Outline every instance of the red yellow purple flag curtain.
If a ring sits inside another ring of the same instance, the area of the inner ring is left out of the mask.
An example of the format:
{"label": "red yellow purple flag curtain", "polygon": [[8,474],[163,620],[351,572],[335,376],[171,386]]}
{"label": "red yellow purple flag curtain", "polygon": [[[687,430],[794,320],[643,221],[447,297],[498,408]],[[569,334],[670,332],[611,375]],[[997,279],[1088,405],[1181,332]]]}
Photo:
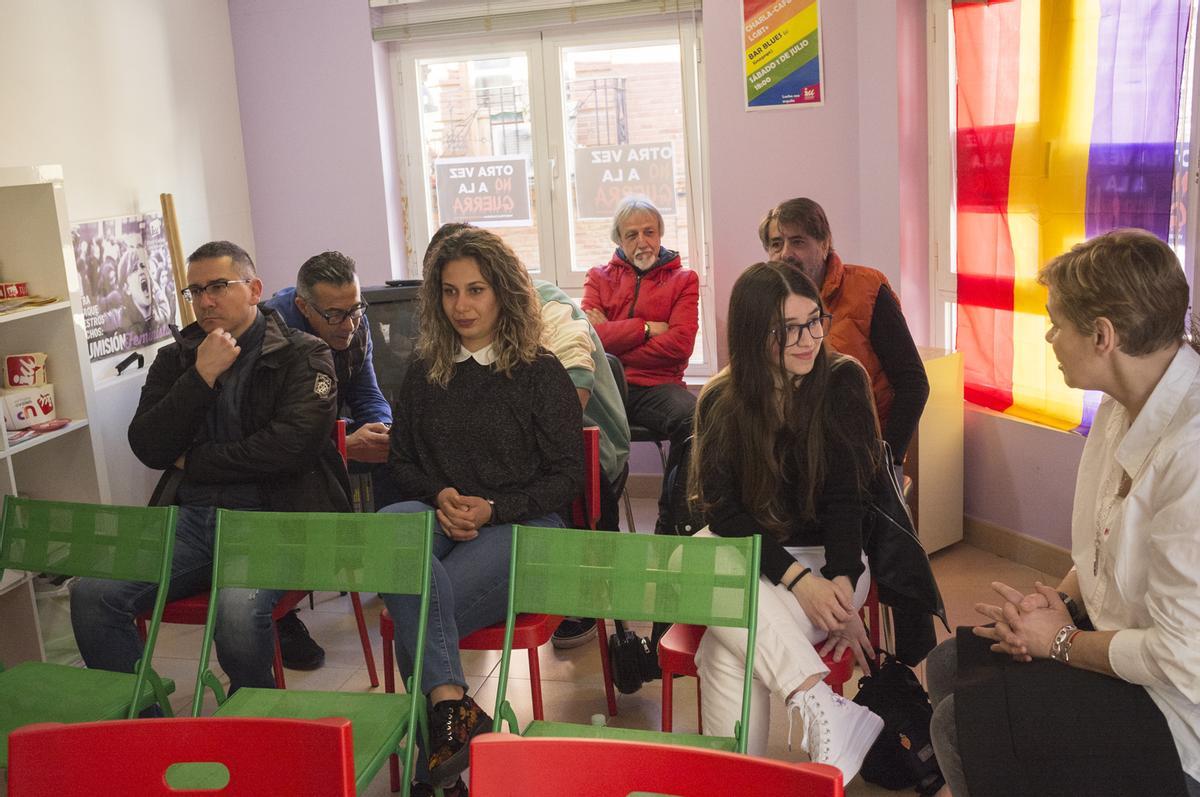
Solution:
{"label": "red yellow purple flag curtain", "polygon": [[1167,240],[1172,209],[1176,134],[1190,0],[966,0],[953,4],[957,78],[957,209],[958,347],[964,354],[967,400],[993,409],[1064,429],[1088,430],[1098,397],[1065,387],[1044,337],[1047,327],[1044,291],[1035,282],[1038,266],[1082,240],[1117,227],[1140,226]]}

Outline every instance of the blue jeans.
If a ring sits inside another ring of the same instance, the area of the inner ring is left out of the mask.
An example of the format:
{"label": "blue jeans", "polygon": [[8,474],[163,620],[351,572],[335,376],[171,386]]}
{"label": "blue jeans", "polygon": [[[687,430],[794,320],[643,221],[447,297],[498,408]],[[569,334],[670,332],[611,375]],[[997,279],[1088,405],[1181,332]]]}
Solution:
{"label": "blue jeans", "polygon": [[[436,686],[454,684],[468,690],[461,663],[458,641],[477,630],[502,622],[506,617],[512,545],[512,525],[485,526],[479,530],[479,536],[466,542],[457,542],[449,538],[435,519],[435,533],[432,548],[430,604],[420,689],[427,695]],[[397,665],[405,682],[411,676],[418,631],[420,597],[413,595],[383,594],[382,598],[394,622]],[[409,513],[431,511],[435,508],[418,501],[406,501],[381,508],[380,512]],[[417,781],[429,781],[426,751],[419,739],[413,775]],[[544,517],[523,521],[522,526],[563,527],[558,514],[552,513]]]}
{"label": "blue jeans", "polygon": [[[479,536],[466,542],[456,542],[445,535],[435,519],[436,532],[433,540],[430,605],[421,682],[422,692],[427,694],[437,686],[451,684],[467,689],[459,654],[458,640],[478,630],[501,622],[506,618],[512,543],[512,525],[485,526],[479,530]],[[405,681],[412,674],[418,627],[419,595],[382,595],[394,622],[396,635],[395,644],[398,667]],[[381,512],[407,513],[433,511],[433,507],[418,501],[407,501],[384,507]],[[558,514],[552,513],[544,517],[522,521],[523,526],[563,527]]]}
{"label": "blue jeans", "polygon": [[[81,578],[73,585],[71,596],[71,615],[74,634],[85,663],[89,668],[131,673],[142,654],[142,644],[133,623],[135,617],[152,609],[156,594],[156,584]],[[215,640],[218,662],[230,678],[230,694],[242,686],[272,688],[275,684],[272,668],[274,646],[271,613],[283,590],[222,589],[218,595]],[[173,601],[210,589],[216,516],[214,507],[179,507],[170,583],[166,600]]]}

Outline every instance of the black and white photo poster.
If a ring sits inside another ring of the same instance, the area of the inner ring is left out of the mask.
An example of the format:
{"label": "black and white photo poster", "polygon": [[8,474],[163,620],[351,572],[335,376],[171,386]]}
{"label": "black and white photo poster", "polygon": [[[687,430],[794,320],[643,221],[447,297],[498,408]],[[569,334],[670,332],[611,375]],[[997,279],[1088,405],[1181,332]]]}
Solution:
{"label": "black and white photo poster", "polygon": [[85,323],[90,359],[95,362],[152,344],[171,335],[168,326],[176,320],[176,290],[161,215],[149,214],[142,216],[128,216],[76,224],[71,228],[76,261],[81,284]]}

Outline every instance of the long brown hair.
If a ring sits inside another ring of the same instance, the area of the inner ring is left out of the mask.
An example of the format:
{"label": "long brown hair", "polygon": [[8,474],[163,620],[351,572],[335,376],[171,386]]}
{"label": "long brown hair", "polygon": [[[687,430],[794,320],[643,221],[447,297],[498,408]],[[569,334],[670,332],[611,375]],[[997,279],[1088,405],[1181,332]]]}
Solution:
{"label": "long brown hair", "polygon": [[[820,346],[809,374],[794,378],[784,367],[784,346],[772,347],[784,328],[784,304],[790,295],[806,296],[825,312],[817,287],[807,276],[779,261],[752,264],[733,285],[728,320],[729,364],[702,390],[696,411],[688,496],[702,513],[712,509],[702,489],[705,470],[724,467],[726,477],[731,478],[743,506],[777,539],[786,538],[795,519],[789,516],[788,494],[800,494],[801,519],[815,520],[817,499],[821,492],[827,468],[826,445],[831,436],[845,442],[854,454],[859,491],[866,495],[882,460],[877,420],[866,374],[856,361]],[[836,405],[829,397],[831,378],[845,374],[852,380],[848,406],[840,394]],[[788,485],[787,461],[795,462],[800,481]]]}
{"label": "long brown hair", "polygon": [[538,353],[542,329],[540,303],[527,271],[519,259],[503,240],[487,230],[471,227],[448,235],[427,258],[419,298],[420,330],[415,350],[428,366],[428,382],[446,387],[453,373],[460,340],[442,306],[442,276],[445,266],[451,261],[468,258],[476,262],[483,278],[493,290],[499,305],[499,312],[493,345],[496,356],[493,368],[509,377],[517,365],[533,362]]}

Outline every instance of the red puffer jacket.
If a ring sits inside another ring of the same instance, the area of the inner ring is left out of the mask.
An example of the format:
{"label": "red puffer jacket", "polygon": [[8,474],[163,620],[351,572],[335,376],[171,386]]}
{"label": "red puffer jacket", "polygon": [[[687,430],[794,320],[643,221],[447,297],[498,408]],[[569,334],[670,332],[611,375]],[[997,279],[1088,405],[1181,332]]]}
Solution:
{"label": "red puffer jacket", "polygon": [[[590,269],[587,275],[582,306],[585,311],[594,308],[602,311],[608,320],[595,328],[607,352],[616,355],[623,363],[627,382],[632,385],[649,386],[670,383],[683,384],[682,377],[694,347],[698,326],[699,282],[695,271],[682,268],[679,254],[661,247],[655,266],[640,274],[624,258],[618,248],[608,264]],[[645,340],[645,323],[649,322],[668,322],[670,329],[665,333]]]}

